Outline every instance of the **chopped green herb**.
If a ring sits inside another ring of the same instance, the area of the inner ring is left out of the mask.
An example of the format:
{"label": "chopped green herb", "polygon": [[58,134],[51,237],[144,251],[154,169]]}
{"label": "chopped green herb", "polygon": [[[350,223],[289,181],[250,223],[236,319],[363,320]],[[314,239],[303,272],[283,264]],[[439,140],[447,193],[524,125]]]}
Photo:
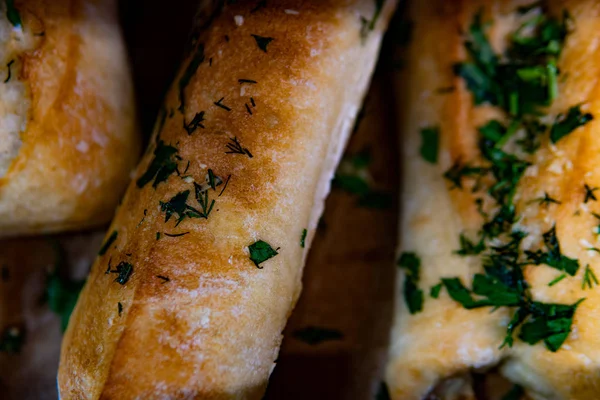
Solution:
{"label": "chopped green herb", "polygon": [[200,205],[202,209],[202,213],[195,209],[192,209],[199,215],[195,218],[201,218],[208,219],[209,216],[213,208],[215,203],[215,199],[209,200],[209,196],[208,189],[205,190],[204,188],[196,183],[194,183],[195,193],[195,197],[197,201]]}
{"label": "chopped green herb", "polygon": [[273,249],[267,242],[260,240],[248,246],[250,254],[250,260],[254,263],[257,268],[262,269],[260,264],[278,255],[277,249]]}
{"label": "chopped green herb", "polygon": [[156,232],[156,239],[157,241],[160,240],[161,236],[161,233],[160,232]]}
{"label": "chopped green herb", "polygon": [[118,302],[118,316],[121,316],[123,311],[123,306],[121,302]]}
{"label": "chopped green herb", "polygon": [[165,231],[164,235],[168,237],[179,237],[184,236],[190,233],[189,231],[187,232],[186,232],[174,234],[166,233]]}
{"label": "chopped green herb", "polygon": [[567,275],[563,273],[556,278],[552,280],[552,281],[548,283],[548,286],[551,287],[555,285],[567,277]]}
{"label": "chopped green herb", "polygon": [[142,188],[151,181],[154,181],[152,186],[155,188],[162,182],[166,181],[170,175],[174,173],[177,169],[177,155],[178,151],[176,148],[169,145],[165,145],[161,139],[157,144],[154,152],[154,156],[147,170],[136,182],[138,188]]}
{"label": "chopped green herb", "polygon": [[165,284],[164,283],[170,282],[170,278],[162,275],[157,275],[156,277],[164,282],[161,283]]}
{"label": "chopped green herb", "polygon": [[522,341],[532,345],[543,340],[549,351],[555,352],[559,349],[567,338],[570,332],[574,314],[578,305],[584,300],[582,299],[572,305],[554,304],[548,304],[536,302],[531,303],[529,309],[531,316],[528,321],[522,325],[519,337]]}
{"label": "chopped green herb", "polygon": [[429,127],[421,130],[421,135],[422,143],[420,153],[423,159],[433,164],[437,163],[438,158],[439,146],[439,127]]}
{"label": "chopped green herb", "polygon": [[254,37],[254,38],[259,49],[266,53],[268,45],[275,39],[270,37],[264,37],[257,35],[253,34],[250,36]]}
{"label": "chopped green herb", "polygon": [[185,120],[185,116],[183,122],[184,128],[188,134],[189,135],[190,135],[199,127],[204,129],[206,127],[201,123],[206,120],[204,119],[205,111],[201,111],[201,112],[195,114],[194,118],[192,120],[189,124],[186,124]]}
{"label": "chopped green herb", "polygon": [[231,141],[226,146],[229,151],[224,152],[227,154],[237,154],[246,155],[250,158],[253,158],[253,156],[247,148],[242,147],[242,146],[237,138],[238,137],[236,137],[228,139]]}
{"label": "chopped green herb", "polygon": [[593,193],[596,191],[600,189],[600,188],[596,187],[592,188],[586,184],[584,184],[585,194],[584,203],[586,203],[590,200],[597,201],[596,195]]}
{"label": "chopped green herb", "polygon": [[117,238],[118,234],[118,230],[114,230],[102,246],[98,254],[101,256],[105,254],[109,249],[112,244],[114,243]]}
{"label": "chopped green herb", "polygon": [[444,284],[440,283],[430,288],[430,296],[435,299],[439,298],[440,293],[443,286],[443,285]]}
{"label": "chopped green herb", "polygon": [[455,162],[444,174],[443,177],[452,183],[454,185],[450,188],[456,188],[463,189],[462,180],[466,177],[474,177],[481,176],[481,174],[485,172],[485,169],[478,167],[472,167],[467,165],[463,165],[459,162]]}
{"label": "chopped green herb", "polygon": [[300,244],[302,248],[305,248],[305,241],[307,234],[307,229],[303,229],[300,241]]}
{"label": "chopped green herb", "polygon": [[14,0],[5,0],[6,7],[7,9],[6,14],[7,18],[12,25],[16,28],[20,28],[22,26],[22,22],[21,17],[18,10],[16,8],[14,4]]}
{"label": "chopped green herb", "polygon": [[10,354],[16,354],[20,352],[23,346],[25,338],[25,332],[23,328],[15,325],[13,325],[5,328],[0,335],[0,353],[2,352]]}
{"label": "chopped green herb", "polygon": [[15,61],[14,59],[7,63],[7,76],[3,83],[8,83],[10,80],[12,76],[12,73],[11,68]]}
{"label": "chopped green herb", "polygon": [[248,79],[238,79],[238,82],[241,84],[246,83],[253,84],[257,84],[257,81]]}
{"label": "chopped green herb", "polygon": [[197,49],[178,82],[180,105],[178,109],[183,115],[185,112],[185,90],[201,64],[205,59],[204,51],[204,47],[201,43],[197,48]]}
{"label": "chopped green herb", "polygon": [[114,270],[111,269],[110,260],[109,265],[106,274],[114,273],[119,275],[115,278],[114,282],[116,282],[122,285],[125,285],[133,273],[133,264],[123,261],[118,264]]}
{"label": "chopped green herb", "polygon": [[542,206],[548,206],[551,204],[555,204],[559,205],[563,203],[553,198],[551,198],[547,192],[544,192],[544,196],[542,198],[538,198],[531,201],[533,202],[537,202]]}
{"label": "chopped green herb", "polygon": [[227,111],[231,111],[231,108],[223,104],[222,102],[224,99],[224,97],[223,97],[218,100],[219,101],[212,103],[215,105],[226,110]]}
{"label": "chopped green herb", "polygon": [[553,226],[549,231],[543,234],[543,239],[548,251],[544,252],[540,250],[534,252],[530,251],[525,251],[528,261],[536,265],[544,264],[557,269],[563,271],[572,276],[576,274],[579,268],[579,261],[576,259],[572,259],[562,254],[561,254],[559,242],[556,233],[556,226]]}
{"label": "chopped green herb", "polygon": [[461,233],[459,238],[460,242],[460,249],[455,252],[456,254],[464,256],[471,255],[475,255],[479,254],[485,250],[486,248],[484,241],[484,237],[480,238],[478,243],[473,242],[467,238],[464,234]]}
{"label": "chopped green herb", "polygon": [[208,169],[208,179],[207,179],[210,186],[213,190],[216,190],[216,178],[214,172],[213,173],[212,169]]}
{"label": "chopped green herb", "polygon": [[555,143],[572,132],[579,127],[584,125],[593,120],[593,115],[589,113],[582,114],[579,104],[570,108],[566,116],[560,114],[557,120],[551,128],[550,133],[550,138],[553,143]]}
{"label": "chopped green herb", "polygon": [[406,304],[411,314],[415,314],[423,310],[423,291],[417,287],[420,279],[420,260],[415,253],[409,252],[403,252],[398,260],[397,265],[402,268],[405,272],[404,288],[403,291]]}
{"label": "chopped green herb", "polygon": [[317,345],[323,342],[336,340],[340,340],[343,338],[343,334],[338,330],[319,327],[312,326],[308,326],[308,327],[297,330],[292,333],[293,337],[306,343],[310,345]]}
{"label": "chopped green herb", "polygon": [[204,214],[187,204],[187,199],[191,191],[187,190],[177,194],[167,202],[160,201],[161,211],[165,213],[165,223],[170,220],[171,216],[176,215],[178,218],[175,226],[177,226],[186,218],[208,218]]}
{"label": "chopped green herb", "polygon": [[594,285],[598,285],[599,283],[597,278],[593,270],[594,269],[591,269],[589,265],[586,265],[585,271],[584,273],[582,285],[582,289],[588,288],[591,289]]}

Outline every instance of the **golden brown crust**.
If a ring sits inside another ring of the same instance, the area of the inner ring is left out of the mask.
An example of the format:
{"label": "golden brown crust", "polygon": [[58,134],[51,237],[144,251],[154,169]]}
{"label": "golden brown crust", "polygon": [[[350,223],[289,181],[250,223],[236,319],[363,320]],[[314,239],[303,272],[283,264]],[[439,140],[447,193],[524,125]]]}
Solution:
{"label": "golden brown crust", "polygon": [[[529,234],[522,244],[523,249],[536,250],[543,234],[555,224],[562,254],[579,260],[581,266],[576,276],[570,277],[551,287],[547,286],[560,272],[546,266],[526,266],[525,272],[534,300],[571,305],[584,296],[586,300],[577,308],[571,333],[559,351],[552,353],[542,343],[532,346],[516,339],[513,348],[500,350],[510,315],[502,308],[490,314],[489,309],[467,310],[449,298],[444,290],[437,301],[426,295],[423,312],[411,316],[399,295],[386,377],[393,399],[421,399],[440,379],[475,368],[486,368],[503,362],[501,369],[511,380],[524,386],[533,399],[593,399],[598,389],[597,367],[600,363],[596,341],[598,289],[582,291],[582,280],[586,264],[597,271],[600,266],[598,254],[586,250],[586,243],[597,243],[592,230],[597,222],[590,212],[598,212],[597,202],[584,203],[584,182],[593,187],[600,186],[598,123],[600,112],[597,89],[600,66],[595,44],[599,40],[600,9],[595,2],[584,0],[547,1],[550,12],[558,15],[566,8],[574,19],[574,29],[568,36],[558,64],[563,78],[559,83],[559,95],[547,112],[553,117],[577,104],[595,116],[594,120],[552,145],[546,136],[517,188],[515,199],[517,215],[521,215],[518,226]],[[514,9],[531,2],[500,0],[490,2],[465,0],[453,2],[414,2],[411,11],[415,24],[406,73],[410,80],[400,80],[404,104],[402,121],[404,164],[403,220],[401,226],[402,250],[415,252],[421,256],[422,266],[420,284],[426,292],[442,278],[460,277],[464,283],[471,283],[473,274],[481,271],[481,260],[456,256],[461,231],[476,232],[482,223],[474,201],[478,194],[467,190],[452,190],[442,176],[456,160],[469,161],[478,159],[477,128],[493,118],[502,118],[502,114],[490,106],[474,106],[471,95],[462,79],[452,75],[452,64],[466,58],[461,32],[466,32],[479,9],[484,9],[484,20],[493,21],[489,28],[490,42],[498,50],[515,24]],[[419,155],[420,129],[432,125],[441,126],[440,158],[437,165],[428,164]],[[554,207],[532,206],[532,200],[543,196],[545,192],[562,203]],[[436,89],[456,87],[451,93],[441,94]]]}
{"label": "golden brown crust", "polygon": [[39,39],[34,49],[18,55],[22,66],[20,71],[14,71],[16,77],[26,83],[31,102],[27,125],[21,136],[22,144],[6,175],[0,178],[0,235],[29,234],[88,227],[104,223],[109,219],[128,179],[129,172],[137,160],[139,144],[134,132],[135,116],[129,72],[116,14],[116,2],[95,0],[25,1],[16,0],[15,5],[21,15],[25,35],[38,35]]}
{"label": "golden brown crust", "polygon": [[[63,398],[115,399],[154,398],[184,399],[261,398],[276,358],[284,325],[299,294],[303,261],[307,250],[299,246],[303,229],[308,229],[307,246],[312,238],[335,165],[339,158],[373,68],[381,36],[395,3],[388,0],[372,31],[361,41],[361,16],[370,17],[374,12],[373,1],[304,2],[299,0],[272,2],[257,8],[258,2],[241,2],[217,12],[186,61],[166,99],[166,121],[157,123],[158,136],[139,166],[137,178],[149,169],[158,141],[178,148],[180,177],[175,173],[153,187],[154,179],[139,188],[133,181],[111,228],[119,232],[113,248],[97,260],[64,339],[59,376],[59,387]],[[191,190],[187,204],[202,211],[191,181],[205,186],[209,169],[225,183],[207,192],[216,203],[207,219],[186,219],[175,227],[174,217],[167,222],[159,204],[186,190]],[[257,267],[249,259],[248,246],[259,240],[264,240],[280,253]],[[133,274],[123,286],[114,281],[116,275],[104,273],[110,260],[113,270],[122,260],[133,264]],[[180,112],[180,85],[202,44],[205,58],[184,88],[184,115]],[[189,136],[184,127],[201,111],[205,120]],[[234,137],[251,155],[226,153]],[[251,35],[274,38],[267,45]],[[258,83],[240,83],[238,79],[249,79]],[[184,236],[170,237],[164,234],[188,233]],[[124,308],[120,317],[117,312],[119,301]]]}

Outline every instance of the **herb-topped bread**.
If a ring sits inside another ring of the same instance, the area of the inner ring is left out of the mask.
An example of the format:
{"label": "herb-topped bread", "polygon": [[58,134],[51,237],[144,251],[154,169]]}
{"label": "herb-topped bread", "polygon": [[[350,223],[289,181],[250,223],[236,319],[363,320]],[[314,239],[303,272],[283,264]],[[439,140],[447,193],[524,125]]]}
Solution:
{"label": "herb-topped bread", "polygon": [[89,227],[108,222],[125,187],[138,156],[138,139],[135,134],[135,116],[131,81],[117,17],[116,1],[86,0],[23,1],[7,0],[0,2],[0,236],[41,233]]}
{"label": "herb-topped bread", "polygon": [[73,314],[64,339],[58,377],[59,389],[62,399],[261,399],[275,364],[284,326],[300,294],[303,265],[337,164],[352,127],[375,64],[381,39],[394,7],[394,1],[349,0],[307,1],[273,1],[222,2],[213,9],[207,8],[193,35],[189,52],[158,117],[154,137],[125,196]]}
{"label": "herb-topped bread", "polygon": [[[397,307],[386,377],[392,399],[421,399],[445,386],[444,398],[472,398],[473,392],[465,388],[469,374],[499,366],[500,371],[533,399],[589,399],[598,398],[600,357],[598,335],[600,294],[597,276],[600,271],[600,127],[597,120],[600,115],[600,52],[600,7],[596,1],[464,1],[413,1],[409,13],[414,25],[405,75],[411,78],[400,80],[404,177]],[[443,385],[451,379],[455,385]]]}

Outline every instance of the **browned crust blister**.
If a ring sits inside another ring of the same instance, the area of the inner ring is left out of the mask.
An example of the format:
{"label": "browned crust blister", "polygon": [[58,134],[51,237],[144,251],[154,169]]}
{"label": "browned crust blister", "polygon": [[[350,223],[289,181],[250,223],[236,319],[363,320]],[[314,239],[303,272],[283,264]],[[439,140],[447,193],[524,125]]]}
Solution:
{"label": "browned crust blister", "polygon": [[[191,49],[166,99],[164,110],[157,122],[156,133],[109,231],[119,233],[106,254],[99,257],[74,313],[64,341],[58,380],[62,398],[117,399],[152,398],[184,399],[259,398],[264,391],[278,351],[285,322],[299,294],[301,273],[306,250],[299,245],[303,230],[308,229],[307,246],[313,235],[335,164],[339,158],[375,62],[378,45],[395,2],[387,1],[371,31],[367,29],[361,39],[361,15],[367,22],[375,12],[373,1],[333,1],[319,2],[287,1],[271,2],[240,2],[213,10],[204,29],[194,33]],[[166,177],[147,179],[158,146],[170,146],[178,150]],[[189,189],[185,217],[177,226],[178,212],[166,221],[167,202]],[[254,264],[248,247],[261,240],[270,245],[271,255]],[[129,265],[132,272],[120,274]]]}
{"label": "browned crust blister", "polygon": [[13,72],[15,77],[25,82],[31,103],[26,127],[21,136],[22,146],[5,176],[0,179],[0,235],[9,236],[85,228],[105,223],[109,220],[128,180],[128,175],[137,160],[140,140],[135,133],[135,114],[132,89],[125,51],[119,28],[115,1],[85,0],[45,0],[23,1],[16,0],[14,4],[23,21],[22,28],[27,35],[33,35],[37,38],[35,48],[18,55],[21,69]]}

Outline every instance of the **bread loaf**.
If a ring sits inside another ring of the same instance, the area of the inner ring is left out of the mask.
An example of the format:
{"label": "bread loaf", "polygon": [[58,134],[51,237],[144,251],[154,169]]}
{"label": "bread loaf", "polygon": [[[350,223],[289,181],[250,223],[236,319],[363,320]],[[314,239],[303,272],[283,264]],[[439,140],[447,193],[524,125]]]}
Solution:
{"label": "bread loaf", "polygon": [[481,373],[499,365],[500,371],[532,399],[590,399],[598,397],[598,303],[600,299],[595,272],[600,270],[598,231],[600,164],[598,135],[600,59],[596,46],[600,38],[600,8],[597,2],[582,0],[555,0],[539,2],[499,0],[489,1],[412,1],[409,14],[414,26],[404,74],[397,84],[401,101],[401,136],[403,163],[402,213],[397,305],[386,377],[392,399],[426,399],[443,380],[453,379],[457,384],[447,386],[446,398],[460,398],[471,371]]}
{"label": "bread loaf", "polygon": [[130,76],[117,18],[116,1],[86,0],[24,1],[8,0],[0,4],[0,143],[0,236],[41,233],[90,227],[108,222],[129,179],[129,173],[137,161],[139,144],[135,131],[135,114]]}
{"label": "bread loaf", "polygon": [[330,185],[330,181],[349,134],[375,64],[381,38],[394,7],[394,1],[293,1],[240,1],[214,7],[192,35],[191,49],[169,93],[157,123],[155,135],[108,233],[105,246],[80,297],[64,339],[58,377],[60,395],[64,399],[259,399],[265,390],[282,338],[282,331],[300,292],[303,264]]}

